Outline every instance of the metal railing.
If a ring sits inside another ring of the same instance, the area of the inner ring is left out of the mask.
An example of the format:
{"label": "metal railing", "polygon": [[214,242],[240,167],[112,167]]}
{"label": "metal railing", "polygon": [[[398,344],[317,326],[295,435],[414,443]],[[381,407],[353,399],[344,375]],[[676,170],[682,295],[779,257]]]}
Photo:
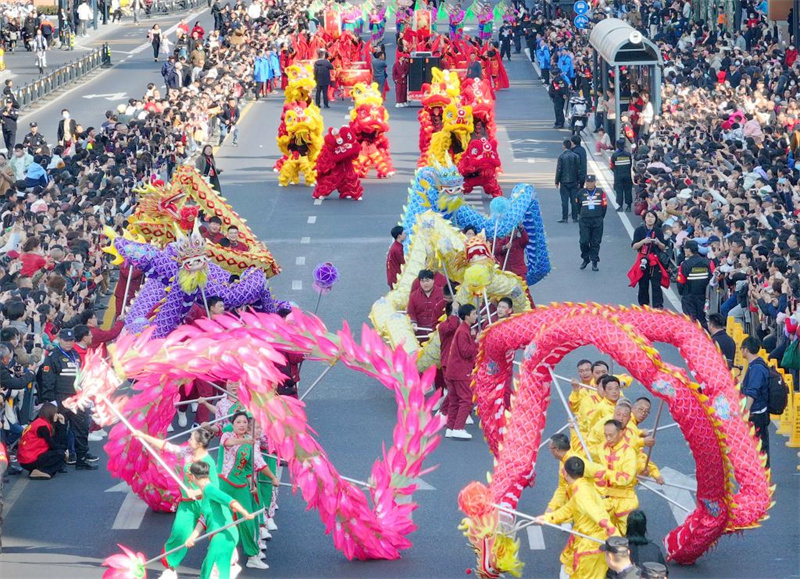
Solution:
{"label": "metal railing", "polygon": [[24,85],[18,89],[17,94],[20,107],[24,108],[41,99],[49,94],[66,86],[106,63],[110,64],[108,49],[108,45],[106,44],[77,59],[61,66],[44,75],[40,78]]}

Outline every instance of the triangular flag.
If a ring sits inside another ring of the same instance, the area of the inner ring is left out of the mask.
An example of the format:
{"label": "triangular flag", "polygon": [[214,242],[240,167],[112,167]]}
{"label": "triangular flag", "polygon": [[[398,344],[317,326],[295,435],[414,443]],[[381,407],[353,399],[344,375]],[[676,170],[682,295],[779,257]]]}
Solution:
{"label": "triangular flag", "polygon": [[446,7],[444,2],[440,2],[436,17],[436,20],[447,20],[448,14]]}

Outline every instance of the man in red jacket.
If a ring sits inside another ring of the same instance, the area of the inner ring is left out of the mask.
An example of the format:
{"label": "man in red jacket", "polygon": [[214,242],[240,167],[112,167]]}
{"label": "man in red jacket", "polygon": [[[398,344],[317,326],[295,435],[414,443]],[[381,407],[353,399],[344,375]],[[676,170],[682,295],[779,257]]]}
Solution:
{"label": "man in red jacket", "polygon": [[117,320],[109,330],[104,330],[99,327],[96,313],[91,309],[85,309],[80,316],[80,323],[89,327],[91,333],[92,339],[87,350],[93,349],[116,339],[124,327],[122,320]]}
{"label": "man in red jacket", "polygon": [[427,341],[429,334],[435,329],[439,319],[445,311],[445,301],[442,288],[435,284],[435,274],[430,270],[421,270],[418,275],[419,288],[411,292],[407,307],[407,312],[420,343]]}
{"label": "man in red jacket", "polygon": [[528,271],[525,262],[525,249],[529,241],[528,234],[521,225],[512,233],[512,236],[503,238],[498,240],[495,246],[494,257],[501,269],[514,273],[524,280]]}
{"label": "man in red jacket", "polygon": [[387,275],[387,281],[390,288],[394,286],[405,262],[403,247],[403,242],[406,238],[406,234],[403,227],[398,225],[392,228],[391,233],[394,240],[388,252],[386,265]]}
{"label": "man in red jacket", "polygon": [[437,330],[440,340],[440,366],[437,371],[436,382],[436,388],[442,387],[442,397],[434,408],[437,411],[441,410],[441,413],[446,415],[447,411],[447,407],[445,404],[447,388],[444,376],[446,371],[447,359],[449,352],[452,339],[461,321],[456,313],[453,313],[453,309],[458,307],[458,303],[454,301],[446,302],[445,313],[447,318],[437,326]]}
{"label": "man in red jacket", "polygon": [[477,311],[474,305],[466,304],[459,307],[458,314],[461,321],[453,336],[448,353],[445,375],[445,379],[448,389],[448,395],[446,403],[447,424],[446,437],[461,440],[469,440],[473,437],[465,430],[466,421],[472,409],[472,391],[470,387],[471,376],[478,348],[475,338],[476,332],[471,326],[477,322]]}

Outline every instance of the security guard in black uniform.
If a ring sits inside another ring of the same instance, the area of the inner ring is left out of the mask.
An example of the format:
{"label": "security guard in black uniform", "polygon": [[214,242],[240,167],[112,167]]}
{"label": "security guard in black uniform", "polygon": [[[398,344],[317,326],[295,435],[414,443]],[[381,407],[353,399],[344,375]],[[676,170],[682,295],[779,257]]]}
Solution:
{"label": "security guard in black uniform", "polygon": [[594,175],[587,175],[585,186],[579,191],[575,200],[580,209],[578,224],[580,235],[579,239],[582,262],[580,269],[585,269],[591,260],[593,271],[598,271],[599,251],[603,233],[603,220],[606,214],[608,202],[605,192],[596,186],[596,180]]}
{"label": "security guard in black uniform", "polygon": [[44,136],[38,132],[38,124],[35,122],[31,122],[29,126],[31,130],[25,137],[23,141],[23,146],[27,148],[28,152],[32,155],[42,154],[42,148],[48,145]]}
{"label": "security guard in black uniform", "polygon": [[686,258],[680,266],[677,278],[683,313],[707,328],[705,309],[706,290],[712,278],[714,270],[714,263],[698,254],[698,245],[696,241],[690,240],[683,245]]}
{"label": "security guard in black uniform", "polygon": [[75,394],[75,384],[81,361],[79,354],[74,348],[75,336],[72,329],[62,329],[58,336],[58,343],[48,355],[43,364],[40,395],[42,401],[57,404],[59,413],[65,417],[75,436],[76,470],[97,470],[98,466],[92,463],[97,461],[98,457],[91,455],[88,451],[88,441],[89,421],[86,410],[71,411],[63,406],[63,401]]}
{"label": "security guard in black uniform", "polygon": [[616,144],[618,149],[612,154],[610,161],[610,166],[614,175],[614,188],[616,196],[616,201],[618,205],[617,212],[621,212],[626,209],[631,212],[633,203],[632,194],[633,183],[632,178],[632,168],[633,162],[631,154],[625,150],[625,139],[619,139]]}

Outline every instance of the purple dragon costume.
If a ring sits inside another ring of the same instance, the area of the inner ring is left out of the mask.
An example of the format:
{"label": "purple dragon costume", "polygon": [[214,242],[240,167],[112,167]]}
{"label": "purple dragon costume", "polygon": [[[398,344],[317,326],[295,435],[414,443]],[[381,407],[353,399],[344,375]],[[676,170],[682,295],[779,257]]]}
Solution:
{"label": "purple dragon costume", "polygon": [[272,313],[283,307],[289,307],[288,302],[277,301],[272,298],[264,272],[255,267],[246,269],[238,279],[232,280],[229,272],[210,262],[205,254],[205,240],[195,231],[188,237],[180,233],[178,240],[161,249],[152,245],[117,236],[111,230],[106,230],[106,235],[113,241],[103,250],[117,257],[116,263],[127,262],[146,274],[146,281],[134,299],[125,317],[125,330],[132,333],[139,333],[151,326],[155,326],[154,338],[165,337],[183,322],[186,315],[195,303],[204,305],[210,297],[220,297],[228,311],[249,305],[256,311]]}

